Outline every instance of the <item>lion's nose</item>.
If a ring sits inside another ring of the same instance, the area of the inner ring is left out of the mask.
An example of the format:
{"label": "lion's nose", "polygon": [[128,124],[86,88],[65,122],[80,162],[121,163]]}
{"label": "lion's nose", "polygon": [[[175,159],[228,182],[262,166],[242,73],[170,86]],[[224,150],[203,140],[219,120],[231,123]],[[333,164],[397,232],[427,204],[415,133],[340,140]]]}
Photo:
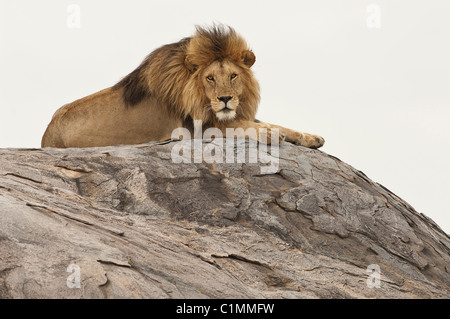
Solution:
{"label": "lion's nose", "polygon": [[232,96],[222,96],[217,98],[219,99],[217,100],[224,102],[225,105],[228,104],[226,103],[232,99]]}

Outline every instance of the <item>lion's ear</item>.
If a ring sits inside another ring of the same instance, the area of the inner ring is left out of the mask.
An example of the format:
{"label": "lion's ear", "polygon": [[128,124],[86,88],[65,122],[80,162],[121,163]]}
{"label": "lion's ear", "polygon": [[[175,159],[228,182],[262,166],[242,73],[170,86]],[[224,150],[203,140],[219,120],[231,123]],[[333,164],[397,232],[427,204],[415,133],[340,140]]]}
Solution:
{"label": "lion's ear", "polygon": [[189,58],[189,56],[186,56],[184,63],[185,65],[192,73],[196,71],[198,66],[192,63],[191,62]]}
{"label": "lion's ear", "polygon": [[255,54],[251,51],[247,50],[242,53],[242,56],[243,62],[246,66],[250,67],[255,63],[256,59]]}

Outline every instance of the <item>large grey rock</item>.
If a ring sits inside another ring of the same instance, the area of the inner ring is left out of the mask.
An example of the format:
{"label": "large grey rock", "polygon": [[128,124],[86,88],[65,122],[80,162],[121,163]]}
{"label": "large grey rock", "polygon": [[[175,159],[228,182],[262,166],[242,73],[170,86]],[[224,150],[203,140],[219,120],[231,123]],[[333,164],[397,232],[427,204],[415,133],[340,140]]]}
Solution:
{"label": "large grey rock", "polygon": [[278,171],[274,174],[263,174],[259,163],[187,163],[174,163],[171,158],[172,143],[85,149],[0,149],[0,298],[450,298],[450,238],[431,219],[417,212],[404,201],[354,168],[325,153],[285,143],[280,146]]}

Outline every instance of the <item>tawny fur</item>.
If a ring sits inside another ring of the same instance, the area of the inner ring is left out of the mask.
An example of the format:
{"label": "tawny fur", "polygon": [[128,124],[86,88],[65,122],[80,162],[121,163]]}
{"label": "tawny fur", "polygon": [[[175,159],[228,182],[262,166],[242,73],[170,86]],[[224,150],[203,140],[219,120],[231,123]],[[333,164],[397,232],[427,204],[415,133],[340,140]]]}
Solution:
{"label": "tawny fur", "polygon": [[92,147],[125,144],[136,144],[170,139],[172,131],[180,126],[192,130],[194,120],[202,120],[203,128],[216,127],[226,133],[226,128],[249,128],[262,129],[279,128],[281,136],[287,141],[311,148],[321,147],[325,141],[319,136],[303,133],[282,127],[256,121],[255,117],[260,98],[259,85],[250,68],[254,63],[256,58],[244,39],[231,28],[220,26],[209,28],[198,27],[194,36],[161,47],[152,52],[137,68],[114,86],[61,107],[54,115],[42,139],[42,147]]}

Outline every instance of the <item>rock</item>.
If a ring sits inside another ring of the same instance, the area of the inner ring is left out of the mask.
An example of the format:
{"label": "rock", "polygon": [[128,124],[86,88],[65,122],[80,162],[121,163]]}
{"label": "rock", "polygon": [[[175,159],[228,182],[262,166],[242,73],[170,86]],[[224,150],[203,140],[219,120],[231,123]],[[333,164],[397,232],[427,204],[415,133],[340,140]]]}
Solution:
{"label": "rock", "polygon": [[273,174],[261,174],[261,163],[173,163],[170,151],[177,142],[84,149],[0,149],[0,298],[450,298],[450,238],[431,219],[417,212],[406,202],[356,169],[323,152],[283,143],[280,148],[278,170]]}

